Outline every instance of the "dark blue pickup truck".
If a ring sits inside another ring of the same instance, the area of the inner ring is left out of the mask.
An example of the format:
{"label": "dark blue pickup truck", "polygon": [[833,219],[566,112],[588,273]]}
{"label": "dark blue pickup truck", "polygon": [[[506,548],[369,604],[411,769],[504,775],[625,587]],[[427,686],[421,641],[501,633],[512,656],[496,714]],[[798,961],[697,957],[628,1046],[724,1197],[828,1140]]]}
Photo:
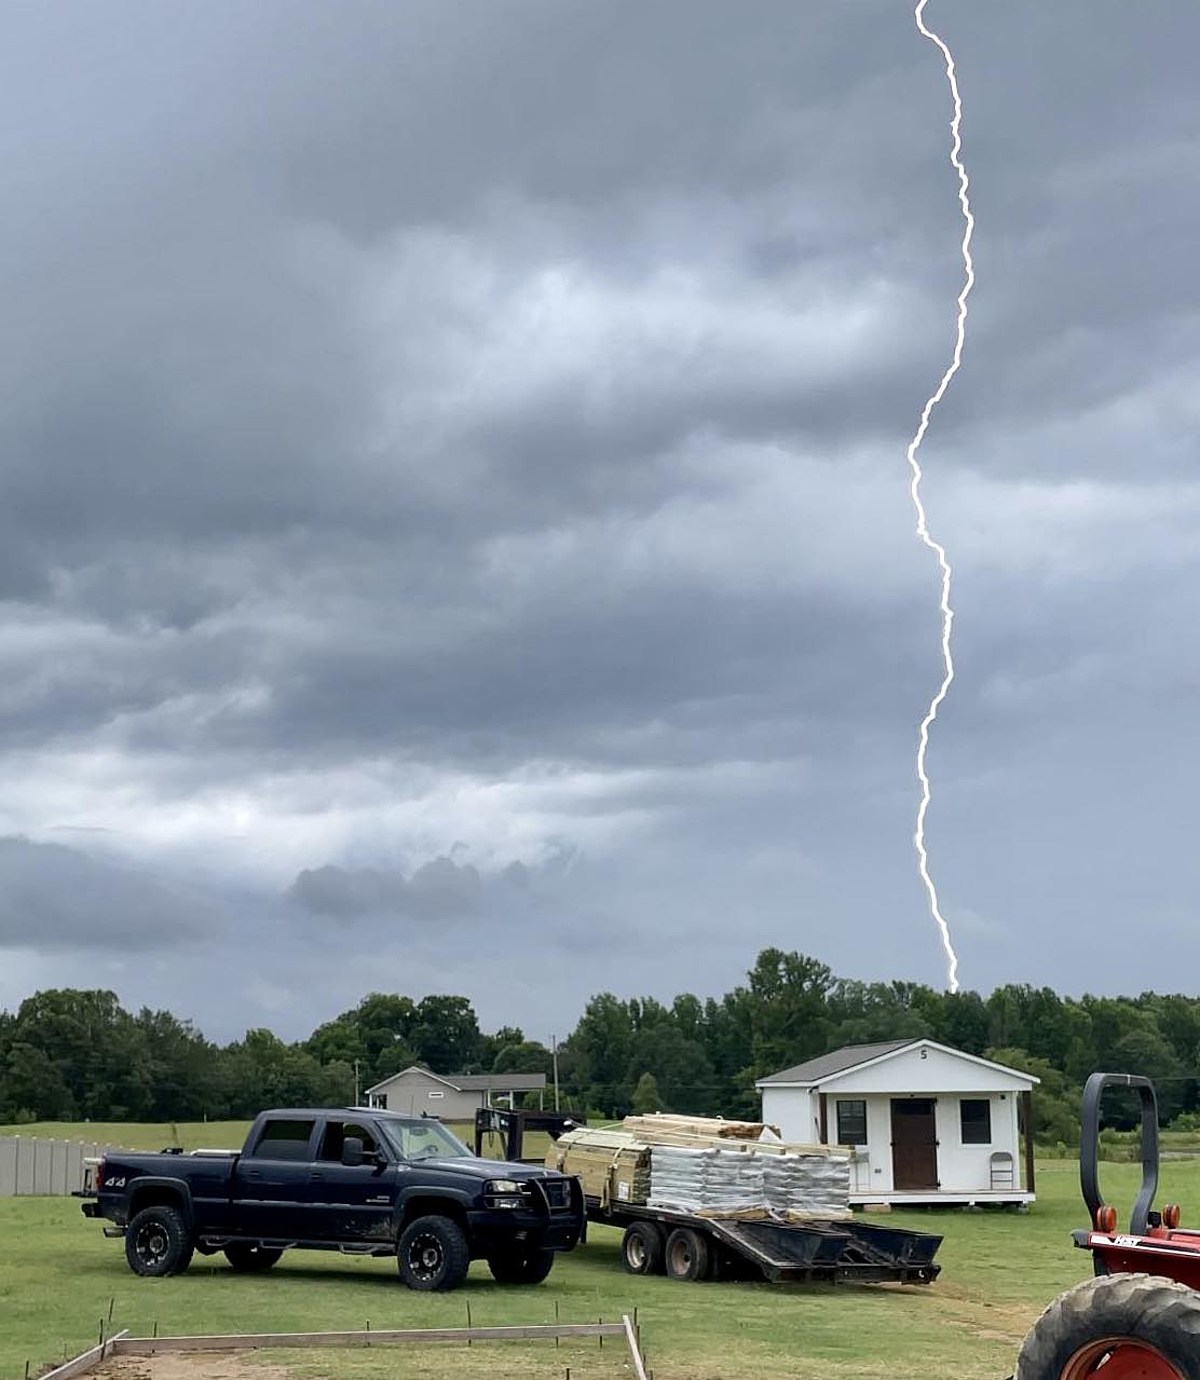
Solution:
{"label": "dark blue pickup truck", "polygon": [[375,1256],[396,1256],[401,1280],[415,1290],[449,1290],[462,1283],[472,1259],[486,1259],[494,1278],[500,1283],[535,1284],[547,1277],[557,1252],[571,1250],[583,1237],[587,1217],[578,1179],[538,1167],[477,1158],[439,1121],[362,1108],[269,1110],[257,1116],[241,1152],[112,1153],[98,1163],[81,1209],[86,1217],[108,1219],[105,1235],[123,1237],[128,1265],[139,1275],[164,1276],[186,1270],[195,1250],[207,1255],[221,1251],[236,1271],[263,1271],[276,1263],[285,1249],[296,1247]]}

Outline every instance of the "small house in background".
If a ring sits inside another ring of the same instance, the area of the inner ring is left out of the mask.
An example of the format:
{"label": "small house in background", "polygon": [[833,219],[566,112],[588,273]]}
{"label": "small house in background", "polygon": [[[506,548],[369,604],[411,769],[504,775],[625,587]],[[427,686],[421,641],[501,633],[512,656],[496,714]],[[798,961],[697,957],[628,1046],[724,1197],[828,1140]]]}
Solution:
{"label": "small house in background", "polygon": [[542,1106],[546,1084],[546,1075],[538,1073],[455,1075],[438,1075],[418,1065],[412,1065],[366,1090],[367,1105],[408,1114],[428,1114],[447,1121],[473,1121],[477,1108],[489,1106],[514,1106],[517,1098],[526,1093],[536,1092]]}
{"label": "small house in background", "polygon": [[1018,1103],[1025,1103],[1024,1127],[1032,1128],[1030,1100],[1036,1077],[924,1038],[843,1047],[758,1081],[764,1122],[779,1127],[784,1140],[804,1143],[819,1142],[854,1147],[850,1199],[852,1206],[875,1204],[1027,1204],[1035,1200],[1032,1138],[1026,1133],[1023,1156]]}

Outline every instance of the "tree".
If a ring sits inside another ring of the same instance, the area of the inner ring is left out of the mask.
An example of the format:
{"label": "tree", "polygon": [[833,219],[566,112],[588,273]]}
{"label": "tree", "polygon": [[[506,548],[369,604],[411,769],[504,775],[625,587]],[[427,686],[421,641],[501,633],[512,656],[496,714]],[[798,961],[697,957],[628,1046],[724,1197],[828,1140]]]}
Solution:
{"label": "tree", "polygon": [[419,1060],[437,1073],[469,1072],[478,1060],[481,1038],[477,1017],[469,1001],[462,996],[436,995],[425,997],[416,1007],[416,1023],[411,1033],[411,1042]]}
{"label": "tree", "polygon": [[523,1041],[505,1045],[496,1056],[492,1069],[496,1073],[542,1073],[548,1078],[552,1076],[553,1060],[551,1051],[537,1041]]}
{"label": "tree", "polygon": [[1034,1139],[1045,1144],[1079,1144],[1081,1089],[1071,1083],[1062,1072],[1047,1061],[1016,1047],[988,1048],[985,1058],[1032,1075],[1041,1080],[1032,1093]]}
{"label": "tree", "polygon": [[638,1080],[632,1096],[631,1109],[634,1114],[643,1115],[663,1110],[657,1082],[653,1074],[645,1071]]}
{"label": "tree", "polygon": [[816,960],[795,952],[789,953],[771,948],[762,951],[749,975],[748,995],[752,1036],[753,1065],[760,1077],[823,1053],[829,1048],[832,1029],[827,998],[834,983],[831,970]]}
{"label": "tree", "polygon": [[573,1087],[578,1089],[581,1101],[609,1116],[621,1116],[628,1110],[633,1089],[629,1079],[629,1062],[632,1038],[631,1018],[628,1005],[610,993],[603,993],[590,1000],[578,1024],[566,1042],[571,1062]]}

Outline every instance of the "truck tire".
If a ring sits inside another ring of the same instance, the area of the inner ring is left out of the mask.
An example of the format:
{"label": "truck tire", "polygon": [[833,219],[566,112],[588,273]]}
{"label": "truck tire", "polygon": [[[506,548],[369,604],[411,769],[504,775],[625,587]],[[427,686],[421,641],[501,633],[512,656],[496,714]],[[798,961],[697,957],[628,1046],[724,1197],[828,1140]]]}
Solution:
{"label": "truck tire", "polygon": [[509,1285],[536,1285],[544,1281],[553,1267],[555,1254],[552,1250],[535,1249],[531,1250],[513,1250],[488,1256],[487,1261],[491,1274],[497,1283]]}
{"label": "truck tire", "polygon": [[459,1287],[466,1278],[471,1260],[466,1236],[462,1228],[451,1218],[439,1215],[428,1215],[414,1219],[400,1233],[397,1252],[398,1268],[402,1280],[409,1288],[420,1291],[447,1291]]}
{"label": "truck tire", "polygon": [[621,1247],[623,1268],[629,1273],[635,1275],[661,1275],[664,1271],[664,1256],[665,1238],[662,1230],[657,1223],[650,1221],[636,1221],[625,1230]]}
{"label": "truck tire", "polygon": [[183,1272],[191,1262],[194,1246],[184,1218],[177,1208],[156,1204],[139,1211],[128,1224],[125,1235],[125,1250],[127,1262],[134,1273],[147,1277],[163,1277]]}
{"label": "truck tire", "polygon": [[252,1242],[234,1242],[225,1247],[223,1252],[231,1268],[237,1272],[254,1273],[266,1271],[276,1264],[282,1256],[283,1250],[274,1248],[267,1248]]}
{"label": "truck tire", "polygon": [[1200,1380],[1200,1294],[1171,1280],[1140,1274],[1116,1274],[1092,1278],[1061,1295],[1043,1313],[1026,1336],[1018,1356],[1014,1380],[1080,1380],[1107,1375],[1109,1363],[1115,1373],[1141,1376],[1146,1380]]}
{"label": "truck tire", "polygon": [[666,1272],[669,1278],[686,1281],[700,1281],[708,1278],[711,1262],[711,1254],[708,1241],[701,1233],[690,1228],[676,1228],[667,1238],[664,1256]]}

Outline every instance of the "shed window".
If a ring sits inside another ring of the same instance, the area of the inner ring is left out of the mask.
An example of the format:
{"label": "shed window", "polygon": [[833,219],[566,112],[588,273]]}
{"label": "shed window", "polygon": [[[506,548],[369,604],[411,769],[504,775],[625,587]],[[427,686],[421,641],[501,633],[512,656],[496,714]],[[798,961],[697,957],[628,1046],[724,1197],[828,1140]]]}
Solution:
{"label": "shed window", "polygon": [[867,1144],[866,1109],[866,1100],[838,1100],[836,1104],[838,1144],[854,1146]]}
{"label": "shed window", "polygon": [[960,1104],[961,1130],[962,1144],[987,1145],[992,1143],[990,1108],[990,1099],[963,1099]]}
{"label": "shed window", "polygon": [[431,1090],[427,1094],[428,1098],[434,1099],[443,1098],[445,1095],[444,1091],[440,1090]]}

